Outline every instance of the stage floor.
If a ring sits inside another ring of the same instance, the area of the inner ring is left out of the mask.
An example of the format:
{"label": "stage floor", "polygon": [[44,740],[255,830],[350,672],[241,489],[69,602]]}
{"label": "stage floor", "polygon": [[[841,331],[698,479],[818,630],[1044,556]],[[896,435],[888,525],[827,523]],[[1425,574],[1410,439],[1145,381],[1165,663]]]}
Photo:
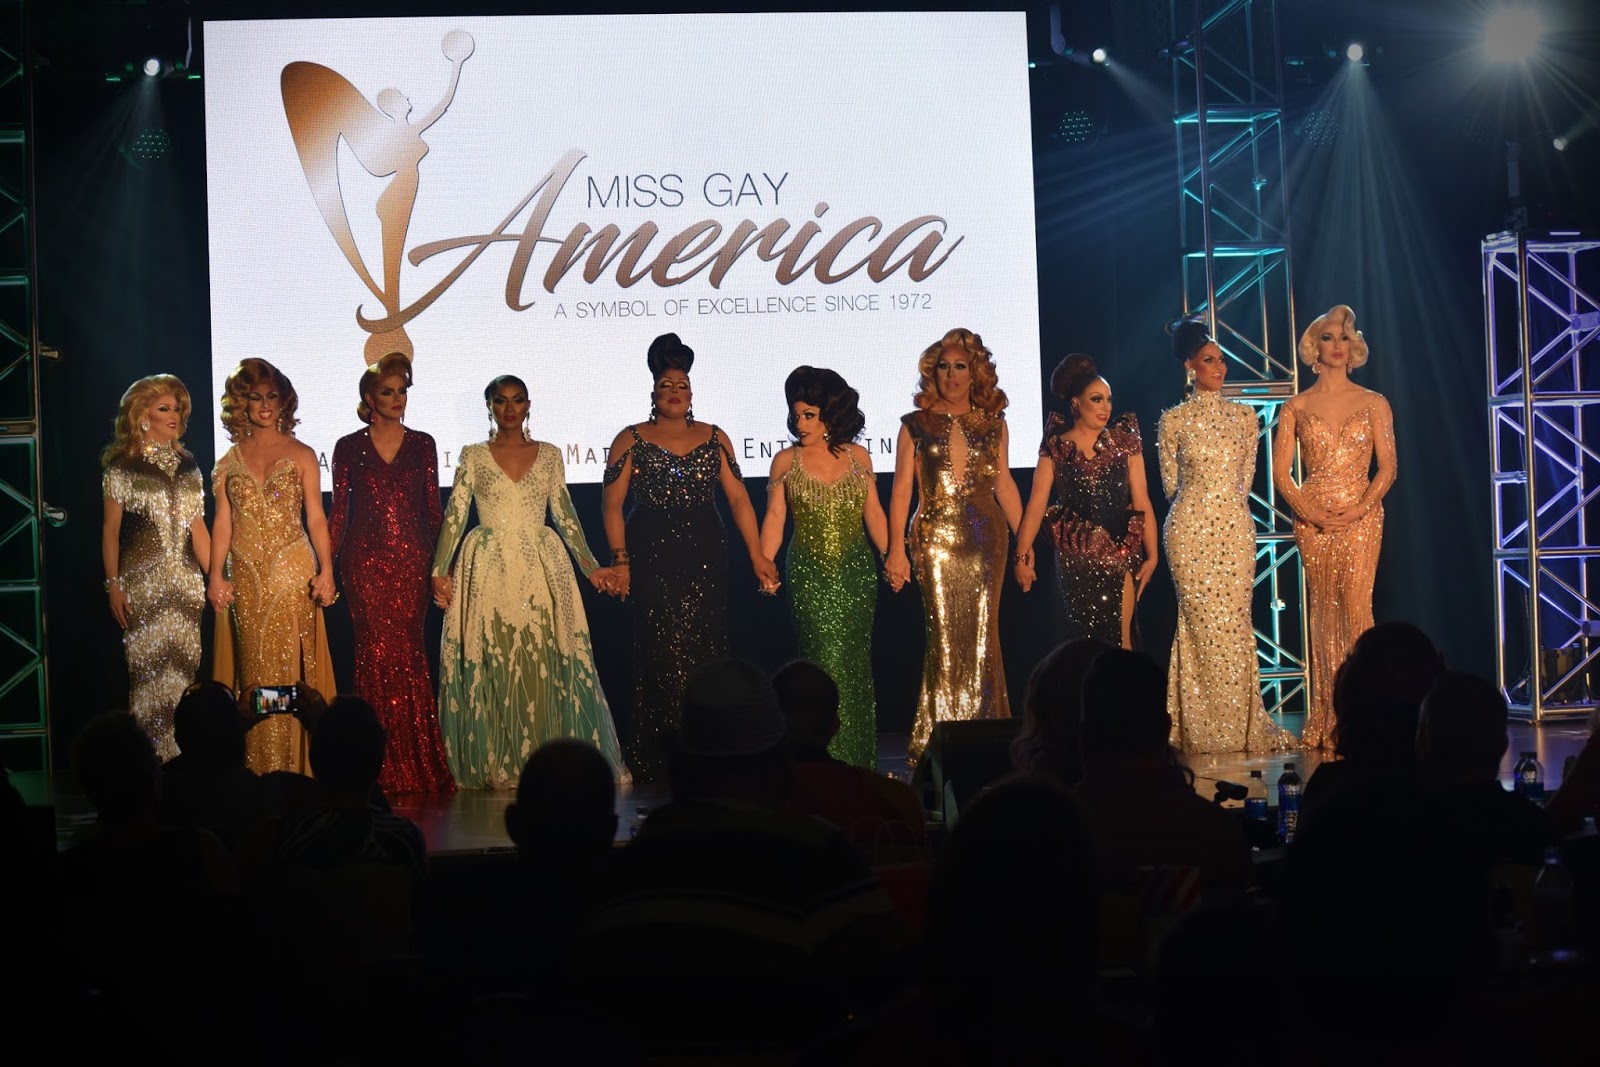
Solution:
{"label": "stage floor", "polygon": [[[390,798],[395,811],[418,823],[431,853],[511,849],[504,827],[504,812],[515,793],[508,791],[461,791],[454,794],[411,794]],[[1559,787],[1565,760],[1580,750],[1589,732],[1585,719],[1534,726],[1528,723],[1512,723],[1509,746],[1501,768],[1501,781],[1509,786],[1511,771],[1523,751],[1534,751],[1545,769],[1547,790]],[[1294,751],[1263,756],[1196,756],[1187,761],[1196,776],[1196,793],[1210,799],[1217,780],[1245,783],[1251,770],[1260,769],[1270,785],[1276,781],[1285,763],[1293,761],[1304,780],[1323,759],[1319,752]],[[13,774],[12,780],[29,804],[53,804],[57,809],[58,840],[64,847],[94,820],[93,810],[69,773],[53,774]],[[669,799],[664,785],[640,785],[620,789],[617,804],[619,840],[626,840],[649,811]],[[910,778],[906,761],[907,734],[879,735],[879,768],[904,782]],[[1298,733],[1298,716],[1287,716],[1283,725]]]}

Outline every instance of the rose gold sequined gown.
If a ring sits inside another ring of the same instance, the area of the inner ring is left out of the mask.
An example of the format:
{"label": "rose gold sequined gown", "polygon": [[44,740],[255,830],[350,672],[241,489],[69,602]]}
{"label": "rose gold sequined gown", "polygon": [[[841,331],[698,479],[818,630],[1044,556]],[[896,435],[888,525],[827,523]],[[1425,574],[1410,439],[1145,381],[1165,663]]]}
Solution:
{"label": "rose gold sequined gown", "polygon": [[[330,700],[336,693],[321,610],[310,597],[309,584],[318,571],[315,555],[303,524],[303,491],[299,468],[288,456],[274,462],[264,481],[258,481],[235,448],[230,448],[217,464],[213,479],[226,493],[232,513],[232,533],[226,573],[236,596],[229,612],[219,620],[219,638],[214,647],[214,675],[243,694],[258,686],[280,686],[304,681]],[[247,764],[259,773],[277,770],[308,772],[308,751],[302,726],[293,714],[272,714],[253,725],[246,736]]]}
{"label": "rose gold sequined gown", "polygon": [[[1311,412],[1286,403],[1281,409],[1275,449],[1276,484],[1282,497],[1296,514],[1296,541],[1304,562],[1310,630],[1310,686],[1309,709],[1301,740],[1305,747],[1323,747],[1331,742],[1333,676],[1358,636],[1373,625],[1372,594],[1381,543],[1384,517],[1381,499],[1395,480],[1395,447],[1392,414],[1386,399],[1374,392],[1369,401],[1337,427]],[[1334,509],[1353,506],[1363,511],[1361,517],[1348,526],[1324,530],[1297,517],[1312,509]],[[1294,444],[1298,442],[1305,476],[1297,487],[1288,476]],[[1375,453],[1379,460],[1377,477],[1369,479]]]}
{"label": "rose gold sequined gown", "polygon": [[[1009,528],[995,494],[995,481],[1005,457],[999,455],[1003,420],[977,408],[960,416],[917,411],[902,417],[916,452],[918,507],[910,525],[909,558],[924,601],[926,642],[922,686],[908,749],[908,762],[917,763],[929,740],[935,722],[1010,717],[999,635],[999,602],[1008,559]],[[957,479],[950,443],[958,433],[966,440],[965,469]]]}
{"label": "rose gold sequined gown", "polygon": [[193,682],[201,659],[201,616],[205,606],[205,579],[193,547],[190,528],[203,509],[202,477],[192,456],[173,447],[147,446],[140,456],[120,456],[103,471],[103,494],[123,507],[117,567],[128,599],[128,624],[123,640],[131,686],[129,709],[155,743],[162,761],[178,755],[173,736],[172,714],[186,687]]}
{"label": "rose gold sequined gown", "polygon": [[1293,746],[1293,738],[1270,720],[1263,707],[1251,611],[1256,536],[1247,501],[1256,463],[1258,422],[1254,411],[1213,391],[1196,390],[1190,398],[1163,413],[1157,431],[1162,484],[1173,503],[1165,522],[1164,543],[1177,594],[1178,620],[1169,669],[1168,710],[1172,720],[1172,743],[1187,753],[1273,752]]}

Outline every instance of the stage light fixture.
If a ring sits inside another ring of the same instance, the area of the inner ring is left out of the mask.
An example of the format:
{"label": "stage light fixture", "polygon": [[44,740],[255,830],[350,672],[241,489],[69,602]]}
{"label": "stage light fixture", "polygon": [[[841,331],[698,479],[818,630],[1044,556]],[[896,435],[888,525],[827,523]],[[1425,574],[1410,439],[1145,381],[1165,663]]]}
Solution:
{"label": "stage light fixture", "polygon": [[1555,150],[1559,152],[1565,151],[1568,146],[1568,139],[1564,136],[1556,136],[1552,143]]}
{"label": "stage light fixture", "polygon": [[1108,61],[1108,51],[1103,47],[1096,47],[1091,54],[1092,62],[1097,65],[1105,65]]}
{"label": "stage light fixture", "polygon": [[1352,62],[1361,62],[1364,56],[1364,47],[1358,42],[1352,42],[1347,48],[1345,53],[1348,60]]}
{"label": "stage light fixture", "polygon": [[161,73],[162,67],[161,59],[154,57],[150,57],[145,60],[142,68],[144,74],[148,77],[155,77]]}
{"label": "stage light fixture", "polygon": [[1082,108],[1068,108],[1062,112],[1052,136],[1056,141],[1069,144],[1082,144],[1088,142],[1094,136],[1096,123],[1090,112]]}
{"label": "stage light fixture", "polygon": [[1524,62],[1531,58],[1537,49],[1543,33],[1543,24],[1537,12],[1530,7],[1520,6],[1504,6],[1497,9],[1486,21],[1482,49],[1485,56],[1492,61],[1512,63]]}

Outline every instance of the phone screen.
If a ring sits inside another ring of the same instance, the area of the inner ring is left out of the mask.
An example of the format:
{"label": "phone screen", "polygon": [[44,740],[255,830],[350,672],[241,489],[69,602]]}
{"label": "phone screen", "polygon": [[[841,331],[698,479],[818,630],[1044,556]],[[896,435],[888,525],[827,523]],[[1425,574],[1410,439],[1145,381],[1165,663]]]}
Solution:
{"label": "phone screen", "polygon": [[258,716],[265,716],[273,714],[291,713],[296,710],[295,688],[292,684],[284,686],[267,686],[257,687],[254,691],[254,713]]}

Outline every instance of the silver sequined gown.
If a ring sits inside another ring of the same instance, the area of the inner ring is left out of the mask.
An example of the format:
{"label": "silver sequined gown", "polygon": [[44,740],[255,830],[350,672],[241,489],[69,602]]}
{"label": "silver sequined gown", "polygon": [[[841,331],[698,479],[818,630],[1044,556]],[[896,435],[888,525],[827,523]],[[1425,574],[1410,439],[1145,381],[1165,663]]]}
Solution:
{"label": "silver sequined gown", "polygon": [[1222,398],[1219,392],[1196,390],[1193,396],[1162,414],[1157,432],[1163,489],[1173,501],[1164,526],[1165,547],[1177,594],[1178,620],[1169,669],[1168,710],[1172,720],[1172,742],[1187,753],[1226,753],[1282,750],[1292,745],[1294,739],[1270,720],[1263,707],[1251,614],[1256,535],[1247,502],[1256,462],[1258,422],[1248,406]]}
{"label": "silver sequined gown", "polygon": [[128,624],[123,640],[131,686],[130,710],[155,743],[162,761],[178,755],[173,736],[172,712],[187,686],[194,681],[201,657],[200,619],[205,606],[205,578],[191,541],[191,524],[203,512],[203,479],[193,457],[172,447],[148,446],[140,456],[120,456],[103,471],[103,495],[122,506],[118,564],[128,602]]}

